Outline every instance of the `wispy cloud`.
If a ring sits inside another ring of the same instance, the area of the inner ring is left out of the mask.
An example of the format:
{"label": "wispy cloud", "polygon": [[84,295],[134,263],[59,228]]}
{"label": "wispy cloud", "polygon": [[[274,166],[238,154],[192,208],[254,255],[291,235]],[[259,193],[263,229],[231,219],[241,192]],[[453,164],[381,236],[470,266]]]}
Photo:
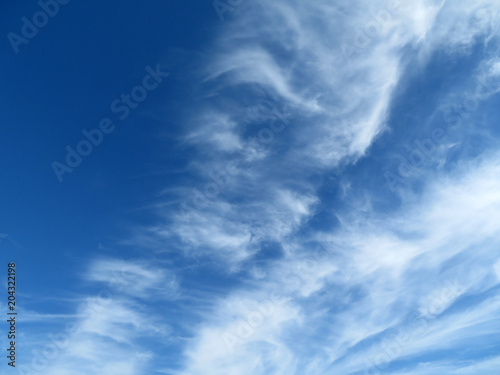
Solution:
{"label": "wispy cloud", "polygon": [[[138,343],[142,338],[168,340],[173,330],[163,318],[144,306],[140,301],[148,300],[149,302],[166,297],[166,290],[171,289],[168,298],[177,287],[166,276],[166,272],[145,263],[108,259],[94,262],[85,280],[94,283],[102,289],[95,295],[90,294],[75,301],[70,308],[76,310],[76,314],[63,316],[66,325],[51,325],[52,332],[46,333],[35,342],[31,340],[32,356],[19,367],[20,374],[87,374],[95,372],[103,374],[113,374],[117,372],[133,375],[143,373],[144,369],[155,354],[153,350],[142,348]],[[46,321],[47,315],[31,315],[32,320]]]}
{"label": "wispy cloud", "polygon": [[[479,102],[486,107],[500,90],[496,83],[500,73],[497,51],[500,5],[492,0],[466,2],[418,0],[410,3],[360,0],[302,2],[293,0],[243,2],[223,25],[220,36],[209,46],[202,72],[203,98],[195,104],[179,142],[193,154],[176,189],[167,188],[154,207],[157,223],[136,229],[127,242],[160,258],[172,255],[196,285],[187,291],[181,284],[182,272],[152,261],[97,259],[83,278],[90,285],[107,285],[108,292],[100,294],[98,312],[92,300],[80,299],[76,327],[62,353],[43,371],[54,375],[66,373],[137,374],[157,372],[181,375],[252,374],[376,374],[493,373],[499,359],[483,348],[497,348],[499,303],[500,164],[494,123],[468,133],[473,124],[462,127],[458,136],[435,146],[436,169],[422,169],[417,180],[392,192],[379,187],[385,163],[393,157],[399,138],[387,136],[393,131],[406,138],[410,132],[393,122],[401,112],[416,110],[400,103],[413,81],[438,56],[469,59],[471,78],[453,85],[434,88],[435,102],[427,103],[424,111],[407,115],[422,118],[424,131],[431,127],[439,111],[475,91],[486,80],[491,90],[481,93],[477,108],[461,115],[480,115]],[[165,366],[154,340],[176,342],[180,363]],[[462,141],[475,143],[474,152],[464,153],[451,162],[446,152]],[[163,303],[175,305],[176,317],[162,315]],[[178,319],[181,332],[174,332],[172,319]]]}
{"label": "wispy cloud", "polygon": [[[488,332],[495,322],[496,299],[486,297],[496,291],[497,241],[499,208],[498,154],[485,152],[480,158],[455,164],[440,174],[421,174],[425,185],[417,192],[408,191],[400,195],[402,205],[388,214],[373,207],[374,195],[369,186],[362,192],[345,192],[343,209],[325,207],[315,175],[336,171],[370,157],[370,149],[387,127],[395,102],[392,97],[403,89],[409,54],[416,58],[411,67],[423,69],[438,50],[456,56],[467,56],[478,41],[492,42],[498,5],[490,1],[459,5],[448,2],[423,1],[395,4],[359,1],[351,7],[344,3],[278,1],[271,3],[241,4],[236,21],[226,23],[227,28],[215,46],[207,68],[205,84],[218,95],[210,104],[210,113],[218,113],[222,125],[228,120],[232,127],[211,127],[228,141],[227,130],[232,128],[234,148],[212,141],[214,134],[197,140],[201,148],[210,141],[209,160],[199,162],[200,170],[210,170],[228,157],[239,161],[239,171],[230,188],[205,207],[182,216],[171,215],[168,234],[177,233],[188,247],[205,248],[209,256],[220,257],[216,244],[230,244],[223,253],[229,263],[250,265],[265,239],[278,242],[283,254],[252,271],[242,286],[218,300],[210,311],[199,311],[203,322],[193,329],[193,337],[185,351],[185,367],[178,374],[211,374],[350,373],[376,372],[403,359],[413,358],[413,369],[429,353],[452,348],[459,351],[472,339],[488,341]],[[256,127],[235,102],[223,97],[236,90],[244,91],[242,106],[250,105],[252,97],[270,99],[277,105],[293,105],[298,115],[264,157],[248,161],[242,151],[252,146],[245,136]],[[321,209],[333,211],[339,227],[317,230],[308,222]],[[316,241],[333,255],[309,269],[304,267],[304,257]],[[388,358],[381,345],[391,330],[400,333],[398,350]],[[478,75],[495,75],[495,62],[489,58],[481,63]],[[361,32],[370,40],[363,47],[355,46],[357,34]],[[370,25],[381,16],[384,24],[370,35]],[[356,52],[347,56],[340,46],[351,42]],[[217,233],[227,230],[234,242],[222,241]],[[279,301],[272,296],[275,291],[282,292]],[[416,331],[419,323],[425,324],[425,331]],[[295,278],[298,264],[302,266],[299,278]],[[483,302],[469,306],[476,298]],[[468,367],[457,362],[456,369]]]}

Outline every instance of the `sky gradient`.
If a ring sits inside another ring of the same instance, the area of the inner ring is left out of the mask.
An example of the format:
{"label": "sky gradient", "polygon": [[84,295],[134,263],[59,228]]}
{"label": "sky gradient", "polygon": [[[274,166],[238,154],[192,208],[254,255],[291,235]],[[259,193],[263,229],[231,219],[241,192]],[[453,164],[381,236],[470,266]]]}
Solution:
{"label": "sky gradient", "polygon": [[[346,0],[224,0],[191,2],[32,0],[2,4],[0,55],[2,134],[0,141],[2,214],[0,218],[0,273],[5,281],[8,262],[17,262],[18,335],[16,369],[0,362],[0,374],[87,375],[200,375],[438,375],[497,375],[500,367],[500,115],[500,3],[495,0],[416,0],[412,1]],[[0,304],[4,318],[7,311],[7,283]],[[7,322],[2,323],[1,343],[7,348]]]}

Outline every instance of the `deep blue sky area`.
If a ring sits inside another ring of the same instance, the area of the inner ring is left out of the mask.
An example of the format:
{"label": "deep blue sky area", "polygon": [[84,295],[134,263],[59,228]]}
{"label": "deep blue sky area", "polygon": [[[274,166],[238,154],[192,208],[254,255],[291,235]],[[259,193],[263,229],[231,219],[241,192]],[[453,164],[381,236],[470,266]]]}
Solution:
{"label": "deep blue sky area", "polygon": [[[157,143],[158,123],[147,116],[147,112],[176,99],[177,80],[168,78],[123,122],[110,109],[111,102],[140,83],[146,72],[144,67],[162,64],[164,71],[169,71],[168,54],[174,49],[190,51],[203,47],[203,42],[219,22],[209,1],[194,7],[190,4],[151,2],[147,4],[133,1],[115,2],[71,2],[60,6],[59,13],[26,44],[19,45],[19,53],[15,54],[7,38],[2,39],[2,64],[1,85],[4,89],[1,104],[3,137],[1,142],[2,180],[9,183],[2,184],[2,205],[1,228],[30,249],[29,256],[24,259],[26,272],[35,272],[37,263],[49,256],[60,257],[96,249],[100,242],[108,240],[131,216],[131,211],[148,202],[148,196],[158,188],[148,175],[154,168],[164,170],[174,169],[185,162],[173,152],[168,139]],[[51,167],[53,161],[63,161],[66,154],[65,148],[68,144],[74,148],[83,137],[81,130],[95,128],[103,117],[112,117],[117,127],[71,174],[66,174],[63,183],[59,183]],[[1,14],[1,33],[15,32],[20,34],[23,16],[30,17],[40,8],[35,1],[11,3]],[[62,262],[53,262],[58,272],[66,272]],[[170,118],[172,137],[176,132],[174,118]],[[33,279],[33,287],[44,287]]]}

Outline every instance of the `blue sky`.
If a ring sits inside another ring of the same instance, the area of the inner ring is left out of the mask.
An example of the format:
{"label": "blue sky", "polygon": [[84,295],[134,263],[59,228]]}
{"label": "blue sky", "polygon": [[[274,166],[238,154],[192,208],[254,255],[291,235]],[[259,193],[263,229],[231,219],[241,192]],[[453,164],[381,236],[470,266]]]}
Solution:
{"label": "blue sky", "polygon": [[[0,17],[1,33],[2,136],[0,140],[1,172],[0,260],[17,264],[19,309],[16,370],[8,366],[4,357],[0,373],[37,374],[213,375],[226,374],[392,374],[397,375],[498,374],[500,317],[500,113],[498,106],[500,87],[499,27],[500,4],[493,0],[461,1],[297,0],[250,0],[178,2],[94,1],[40,1],[4,3]],[[7,297],[0,304],[5,315]]]}

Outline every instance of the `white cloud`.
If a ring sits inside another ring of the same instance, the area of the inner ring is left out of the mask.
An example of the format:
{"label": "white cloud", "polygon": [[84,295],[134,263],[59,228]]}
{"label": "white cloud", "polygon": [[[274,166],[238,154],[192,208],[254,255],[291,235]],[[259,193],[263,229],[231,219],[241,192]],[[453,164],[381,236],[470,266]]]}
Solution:
{"label": "white cloud", "polygon": [[[379,213],[353,191],[345,201],[348,208],[335,213],[340,225],[334,230],[315,231],[306,225],[321,202],[314,173],[325,173],[366,156],[377,137],[385,130],[396,90],[404,73],[408,48],[414,50],[422,68],[435,51],[443,49],[452,54],[465,55],[479,37],[489,44],[496,32],[499,4],[485,0],[472,3],[417,1],[402,4],[397,12],[384,1],[327,1],[303,2],[296,0],[267,2],[259,1],[242,4],[237,22],[227,24],[208,63],[205,84],[214,87],[216,99],[191,118],[196,122],[183,139],[207,154],[189,165],[202,177],[210,176],[231,160],[238,162],[238,170],[214,197],[204,196],[204,203],[181,212],[171,205],[158,209],[164,221],[140,234],[159,247],[166,247],[176,238],[185,255],[200,254],[222,262],[228,274],[242,270],[266,241],[276,243],[284,252],[225,294],[204,296],[204,305],[188,307],[198,320],[189,326],[191,335],[184,349],[184,366],[176,374],[237,374],[352,373],[365,370],[366,360],[380,356],[380,344],[389,329],[406,335],[402,348],[387,361],[446,348],[461,348],[475,338],[499,331],[494,326],[499,307],[498,297],[485,299],[468,308],[459,304],[471,296],[480,299],[499,283],[498,256],[500,225],[500,155],[487,153],[473,162],[456,164],[455,170],[439,178],[428,174],[422,194],[402,195],[403,205],[389,215]],[[122,292],[113,298],[113,309],[104,307],[98,317],[79,321],[82,329],[51,374],[73,366],[85,373],[103,365],[102,374],[113,373],[112,365],[124,373],[137,374],[154,353],[134,346],[143,326],[167,340],[170,329],[140,309],[137,300],[178,293],[176,277],[150,264],[110,260],[97,262],[89,274],[89,281],[112,284],[114,272],[123,270],[128,280]],[[264,126],[262,113],[241,110],[255,99],[271,101],[276,108],[294,106],[294,117],[283,132],[274,132],[274,142],[258,145],[255,136]],[[420,366],[414,373],[431,373],[429,368],[460,370],[447,362]],[[498,75],[497,60],[487,60],[477,74]],[[482,366],[489,372],[495,360],[460,367],[464,375]],[[185,186],[178,189],[180,200],[189,202],[194,187],[203,192],[203,187]],[[322,243],[329,256],[319,258],[312,255],[314,242]],[[407,319],[415,312],[425,325],[425,335]],[[244,104],[235,104],[230,92],[245,90]],[[108,349],[106,358],[87,345],[94,341]],[[375,19],[386,16],[379,30],[367,36]],[[356,49],[352,55],[346,56],[345,43]],[[365,33],[363,47],[358,45],[360,32]],[[119,365],[119,358],[127,358],[126,366]],[[96,357],[94,364],[84,362]]]}
{"label": "white cloud", "polygon": [[[402,3],[398,10],[383,1],[315,2],[284,1],[244,3],[238,10],[240,18],[227,26],[217,43],[206,71],[207,81],[223,98],[227,90],[244,89],[246,97],[270,98],[276,107],[294,105],[295,117],[283,133],[275,134],[276,141],[257,151],[252,140],[246,140],[245,131],[253,133],[257,116],[244,112],[230,99],[231,105],[214,104],[210,110],[222,120],[239,126],[209,128],[229,139],[228,132],[234,132],[232,157],[244,166],[224,192],[202,209],[191,212],[183,222],[175,214],[168,234],[177,233],[188,247],[203,248],[217,257],[221,254],[234,265],[249,260],[264,239],[280,242],[285,256],[268,265],[264,272],[251,272],[257,282],[218,299],[213,310],[200,312],[203,322],[193,330],[194,337],[187,346],[185,368],[178,374],[205,374],[329,373],[335,371],[346,374],[365,370],[367,356],[377,356],[380,350],[376,345],[387,329],[414,332],[406,317],[416,312],[434,331],[422,336],[414,335],[393,359],[439,349],[445,340],[452,337],[449,347],[459,347],[471,339],[474,329],[485,334],[483,323],[490,327],[496,308],[495,301],[487,301],[470,310],[451,311],[464,299],[484,293],[499,283],[491,266],[500,223],[499,156],[490,154],[472,164],[459,164],[451,174],[438,178],[429,174],[423,195],[402,196],[403,206],[389,216],[377,214],[369,204],[360,206],[354,193],[347,213],[336,213],[341,227],[333,233],[323,232],[308,234],[335,255],[297,272],[310,243],[296,235],[320,203],[315,184],[308,179],[317,171],[325,172],[360,159],[385,129],[394,95],[406,68],[408,50],[412,50],[422,68],[439,49],[453,55],[467,55],[476,41],[492,42],[500,5],[492,1],[465,3],[422,0]],[[255,309],[240,306],[244,300],[256,307],[277,289],[287,297],[274,316],[269,317],[229,356],[223,343],[226,331],[239,338],[236,331]],[[227,156],[228,147],[214,144],[209,160],[199,162],[199,171],[217,170]],[[483,72],[495,76],[496,64],[493,60]],[[381,28],[371,28],[380,17],[385,17]],[[250,149],[260,156],[248,157]],[[356,48],[352,54],[345,47]]]}
{"label": "white cloud", "polygon": [[65,316],[66,324],[59,325],[57,329],[52,326],[52,331],[41,340],[26,343],[33,349],[18,368],[21,374],[34,373],[56,375],[69,373],[77,375],[96,373],[107,375],[122,374],[135,375],[142,374],[155,355],[153,351],[140,347],[137,340],[146,338],[165,341],[169,340],[172,330],[169,324],[153,310],[146,308],[137,298],[151,298],[156,293],[162,294],[163,288],[169,288],[169,281],[165,277],[165,272],[139,263],[126,262],[121,260],[108,259],[94,262],[86,281],[97,282],[99,286],[106,286],[95,295],[76,300],[77,314]]}
{"label": "white cloud", "polygon": [[109,289],[112,295],[117,291],[128,294],[132,296],[144,299],[156,298],[160,296],[163,298],[171,298],[175,297],[178,287],[178,283],[174,275],[170,272],[143,261],[137,261],[134,263],[127,261],[112,259],[101,259],[93,263],[87,276],[88,280],[95,282],[101,282]]}
{"label": "white cloud", "polygon": [[[364,340],[376,337],[389,329],[396,330],[406,338],[398,351],[390,360],[444,348],[462,347],[475,338],[485,337],[492,331],[498,311],[498,298],[488,299],[478,305],[451,313],[450,308],[462,298],[483,293],[499,283],[493,265],[498,258],[492,250],[498,247],[500,208],[500,155],[490,155],[484,159],[462,165],[453,175],[434,181],[419,200],[407,204],[390,217],[362,213],[364,220],[343,220],[343,227],[333,235],[322,234],[316,236],[330,252],[327,257],[299,270],[294,259],[300,258],[301,246],[289,241],[287,248],[291,258],[279,261],[275,267],[267,267],[267,276],[258,280],[257,289],[240,291],[239,300],[254,306],[266,298],[266,293],[277,290],[285,294],[286,318],[275,322],[271,316],[239,347],[237,354],[227,355],[221,343],[223,333],[229,331],[239,340],[236,331],[239,324],[248,320],[250,309],[241,308],[234,296],[224,300],[205,318],[207,323],[200,327],[191,346],[183,374],[195,373],[197,369],[205,368],[207,374],[217,374],[232,370],[239,374],[266,374],[265,366],[250,366],[269,342],[287,356],[278,358],[281,365],[269,364],[276,372],[285,371],[296,373],[313,363],[318,374],[336,370],[346,374],[365,369],[365,358],[376,360],[382,351],[378,342],[365,350],[353,349]],[[302,342],[321,347],[319,352],[309,353],[295,341],[287,339],[288,335]],[[417,315],[425,330],[406,319],[412,313]],[[308,338],[309,329],[320,330],[315,338]]]}

